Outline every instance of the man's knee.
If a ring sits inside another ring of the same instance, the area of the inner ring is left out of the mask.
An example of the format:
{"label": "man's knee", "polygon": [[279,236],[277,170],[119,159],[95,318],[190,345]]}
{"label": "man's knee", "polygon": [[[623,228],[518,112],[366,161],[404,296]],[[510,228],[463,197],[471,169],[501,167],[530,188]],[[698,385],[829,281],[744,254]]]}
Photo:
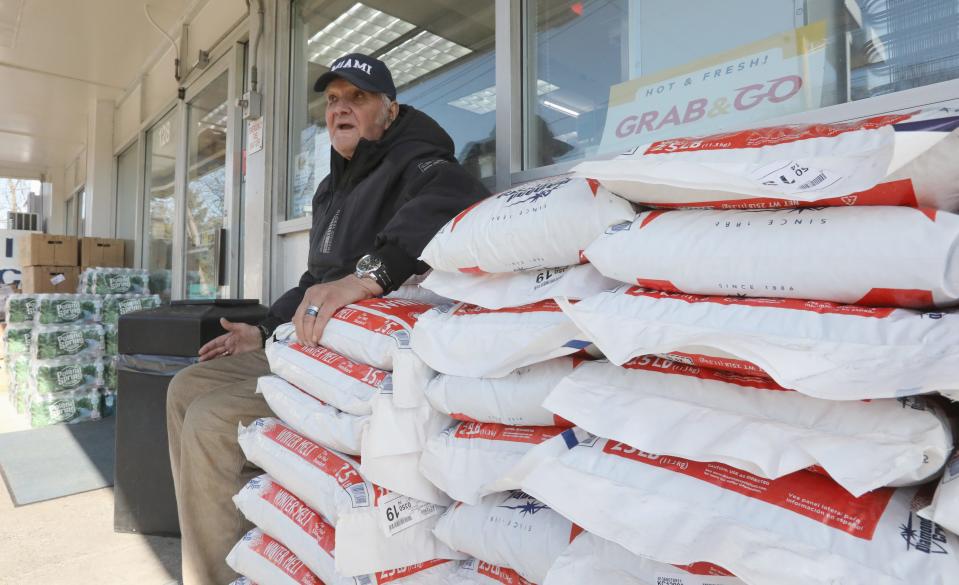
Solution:
{"label": "man's knee", "polygon": [[229,435],[236,437],[240,416],[232,411],[230,397],[218,392],[209,392],[194,398],[186,409],[183,422],[184,433],[212,433]]}
{"label": "man's knee", "polygon": [[182,420],[191,403],[199,397],[206,393],[204,388],[210,381],[196,375],[198,369],[202,367],[202,364],[194,364],[178,372],[171,380],[168,387],[166,399],[166,407],[168,415],[175,415]]}

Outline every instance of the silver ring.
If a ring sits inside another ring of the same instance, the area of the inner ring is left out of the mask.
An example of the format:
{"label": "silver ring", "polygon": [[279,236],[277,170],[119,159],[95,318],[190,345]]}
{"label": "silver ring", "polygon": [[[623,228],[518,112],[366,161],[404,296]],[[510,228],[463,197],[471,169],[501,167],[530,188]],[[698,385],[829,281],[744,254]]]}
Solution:
{"label": "silver ring", "polygon": [[305,314],[312,317],[316,317],[319,313],[320,307],[319,307],[315,305],[311,305],[306,309]]}

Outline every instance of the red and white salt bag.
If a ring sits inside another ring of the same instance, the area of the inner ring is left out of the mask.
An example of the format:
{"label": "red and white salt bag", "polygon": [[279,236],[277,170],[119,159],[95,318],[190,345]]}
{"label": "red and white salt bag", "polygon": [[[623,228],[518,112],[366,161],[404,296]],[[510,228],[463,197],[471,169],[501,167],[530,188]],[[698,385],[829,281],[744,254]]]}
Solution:
{"label": "red and white salt bag", "polygon": [[335,528],[301,500],[265,475],[250,481],[233,499],[246,518],[267,534],[284,543],[326,585],[355,585],[359,583],[379,585],[400,580],[407,585],[445,585],[456,567],[456,563],[442,559],[407,567],[355,577],[345,577],[335,571]]}
{"label": "red and white salt bag", "polygon": [[371,401],[379,388],[385,386],[392,387],[392,377],[389,372],[362,363],[358,363],[337,352],[322,346],[308,347],[301,344],[295,338],[292,324],[286,324],[278,328],[273,340],[266,345],[266,354],[273,373],[318,399],[338,409],[353,415],[368,415],[372,412]]}
{"label": "red and white salt bag", "polygon": [[596,179],[613,192],[635,202],[650,206],[671,208],[770,209],[813,206],[906,205],[954,211],[959,209],[959,173],[954,162],[959,146],[959,111],[934,108],[919,113],[886,116],[836,124],[789,125],[738,131],[706,137],[666,140],[644,145],[608,161],[587,161],[574,168],[574,175]]}
{"label": "red and white salt bag", "polygon": [[605,292],[575,304],[559,301],[564,311],[613,363],[620,365],[635,357],[647,354],[665,354],[694,365],[739,370],[748,373],[765,372],[780,385],[815,397],[836,400],[851,400],[900,397],[959,387],[959,313],[925,313],[903,309],[861,307],[816,301],[759,298],[753,299],[684,295],[623,286],[613,291]]}
{"label": "red and white salt bag", "polygon": [[435,410],[426,402],[411,408],[402,408],[396,405],[395,396],[391,390],[384,387],[373,401],[373,413],[362,439],[360,470],[368,480],[387,489],[421,500],[442,506],[450,505],[450,498],[424,476],[419,467],[419,460],[429,438],[439,433],[452,422],[448,416]]}
{"label": "red and white salt bag", "polygon": [[508,273],[516,271],[568,266],[581,263],[581,251],[609,226],[630,219],[633,215],[632,206],[626,201],[610,193],[596,182],[567,176],[558,176],[522,184],[483,200],[457,215],[437,233],[423,251],[421,259],[436,271],[473,273]]}
{"label": "red and white salt bag", "polygon": [[437,537],[449,546],[492,565],[513,569],[524,578],[534,583],[542,583],[551,565],[573,539],[581,532],[580,528],[547,506],[517,489],[484,497],[477,505],[454,503],[441,518],[434,531]]}
{"label": "red and white salt bag", "polygon": [[311,441],[277,419],[259,419],[239,432],[239,443],[247,459],[262,469],[311,508],[325,517],[336,527],[336,571],[347,576],[363,575],[443,558],[459,559],[464,557],[449,549],[434,538],[431,531],[445,508],[394,493],[366,481],[359,471],[359,464],[350,456],[331,450]]}
{"label": "red and white salt bag", "polygon": [[637,147],[612,160],[580,162],[573,170],[575,176],[595,179],[613,192],[634,202],[649,205],[716,205],[754,199],[810,201],[840,197],[872,188],[885,176],[893,154],[895,136],[892,124],[909,119],[909,114],[876,117],[858,121],[833,124],[799,124],[756,128],[698,137],[678,138],[659,141]]}
{"label": "red and white salt bag", "polygon": [[460,562],[458,569],[451,578],[450,585],[537,585],[520,576],[516,571],[511,569],[492,565],[477,559],[470,559]]}
{"label": "red and white salt bag", "polygon": [[266,585],[325,585],[300,559],[281,543],[255,527],[242,537],[226,557],[226,562],[233,570],[258,583]]}
{"label": "red and white salt bag", "polygon": [[633,221],[611,227],[585,250],[589,260],[605,275],[618,281],[666,291],[694,294],[810,299],[871,306],[922,308],[953,305],[959,301],[959,215],[941,211],[903,207],[875,206],[860,208],[836,207],[796,210],[661,210],[640,212]]}
{"label": "red and white salt bag", "polygon": [[394,358],[397,353],[409,347],[410,333],[419,315],[431,309],[431,305],[400,298],[372,298],[348,305],[336,311],[324,330],[320,344],[356,362],[389,371],[394,369]]}
{"label": "red and white salt bag", "polygon": [[[269,536],[281,542],[327,585],[335,585],[347,580],[336,574],[334,563],[335,528],[293,493],[285,489],[266,474],[249,481],[232,500],[247,520]],[[351,577],[348,584],[354,583]]]}
{"label": "red and white salt bag", "polygon": [[543,407],[542,403],[549,394],[582,360],[570,357],[561,357],[519,368],[501,378],[473,378],[440,374],[431,380],[426,388],[426,397],[433,408],[448,415],[456,420],[522,426],[569,426],[568,422],[561,419]]}
{"label": "red and white salt bag", "polygon": [[414,330],[412,345],[414,352],[434,371],[457,376],[498,378],[524,366],[575,353],[589,345],[569,318],[565,316],[555,301],[543,301],[535,304],[493,311],[465,303],[437,307],[420,317]]}
{"label": "red and white salt bag", "polygon": [[803,470],[773,481],[718,463],[700,463],[676,457],[646,453],[612,440],[593,438],[581,442],[559,457],[543,463],[524,479],[525,490],[588,531],[619,544],[636,554],[669,564],[708,562],[723,567],[750,585],[836,585],[952,585],[959,571],[957,537],[915,514],[918,488],[882,488],[856,498],[824,474]]}
{"label": "red and white salt bag", "polygon": [[558,297],[581,299],[618,285],[617,281],[605,277],[588,263],[574,266],[508,273],[488,274],[476,274],[433,271],[422,285],[438,294],[489,309],[497,309],[526,305]]}
{"label": "red and white salt bag", "polygon": [[468,504],[478,504],[481,497],[495,492],[517,489],[519,485],[515,470],[523,467],[521,463],[534,447],[562,433],[565,427],[508,426],[494,423],[456,422],[428,441],[418,464],[425,477],[455,500]]}
{"label": "red and white salt bag", "polygon": [[952,438],[946,415],[920,397],[866,401],[834,401],[815,398],[785,389],[767,378],[706,369],[643,355],[620,367],[606,362],[583,363],[554,390],[543,405],[588,432],[622,442],[644,451],[708,462],[718,461],[772,480],[814,465],[821,466],[833,479],[856,496],[881,487],[919,484],[940,472],[951,450]]}
{"label": "red and white salt bag", "polygon": [[920,516],[938,524],[955,534],[959,534],[959,450],[955,450],[946,464],[944,473],[940,481],[930,504],[918,512]]}
{"label": "red and white salt bag", "polygon": [[588,532],[584,532],[574,540],[552,566],[543,585],[573,585],[596,584],[637,585],[743,585],[742,581],[720,567],[707,563],[678,566],[670,565],[633,554],[619,545]]}
{"label": "red and white salt bag", "polygon": [[277,376],[266,376],[258,379],[257,392],[262,394],[275,415],[299,433],[322,445],[347,454],[360,455],[362,433],[370,419],[369,415],[358,416],[344,412],[317,399]]}

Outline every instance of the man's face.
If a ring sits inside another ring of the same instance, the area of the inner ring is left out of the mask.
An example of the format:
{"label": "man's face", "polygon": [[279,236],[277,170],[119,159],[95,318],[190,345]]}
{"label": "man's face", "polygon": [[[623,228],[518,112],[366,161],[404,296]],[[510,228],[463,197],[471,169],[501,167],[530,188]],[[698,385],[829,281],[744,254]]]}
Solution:
{"label": "man's face", "polygon": [[344,79],[338,77],[328,84],[325,91],[327,105],[325,118],[332,146],[340,155],[347,159],[352,157],[360,138],[374,141],[380,139],[391,122],[391,107],[386,106],[381,95],[363,90]]}

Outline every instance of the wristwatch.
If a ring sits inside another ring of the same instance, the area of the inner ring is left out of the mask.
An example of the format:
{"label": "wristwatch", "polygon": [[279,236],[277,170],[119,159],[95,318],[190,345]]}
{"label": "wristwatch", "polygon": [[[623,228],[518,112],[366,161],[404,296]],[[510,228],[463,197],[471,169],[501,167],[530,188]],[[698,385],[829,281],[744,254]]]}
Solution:
{"label": "wristwatch", "polygon": [[267,341],[271,335],[270,330],[266,326],[261,323],[261,324],[256,325],[261,337],[261,344],[265,347]]}
{"label": "wristwatch", "polygon": [[381,258],[371,254],[367,254],[357,262],[354,274],[359,279],[369,278],[375,281],[382,289],[385,293],[392,290],[392,282]]}

